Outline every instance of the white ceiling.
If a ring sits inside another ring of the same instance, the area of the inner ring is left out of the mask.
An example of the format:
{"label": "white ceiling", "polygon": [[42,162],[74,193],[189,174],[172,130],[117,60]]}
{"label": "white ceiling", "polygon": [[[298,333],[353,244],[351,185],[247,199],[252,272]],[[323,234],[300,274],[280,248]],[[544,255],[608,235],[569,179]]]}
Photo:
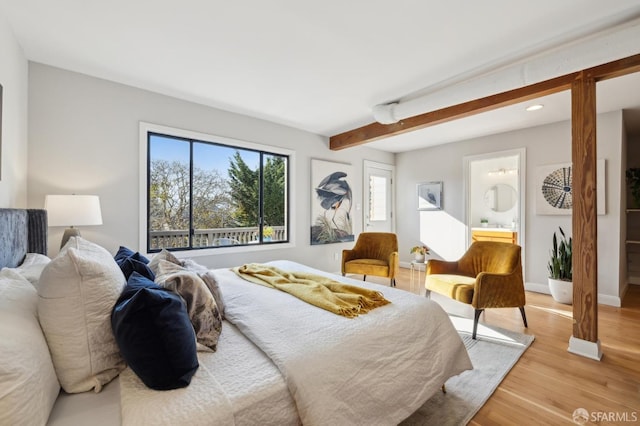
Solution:
{"label": "white ceiling", "polygon": [[[193,0],[0,0],[0,18],[7,20],[29,60],[79,72],[329,136],[373,122],[372,106],[408,97],[417,92],[442,85],[455,76],[500,65],[552,47],[593,31],[640,17],[640,0],[617,0],[611,3],[598,0],[477,1],[459,0],[320,0],[241,0],[235,1]],[[569,112],[568,94],[558,94],[540,100],[546,107],[536,113],[524,113],[522,104],[398,137],[375,142],[369,146],[394,152],[567,119]],[[640,106],[640,76],[636,75],[604,82],[616,87],[605,91],[599,86],[599,111]]]}

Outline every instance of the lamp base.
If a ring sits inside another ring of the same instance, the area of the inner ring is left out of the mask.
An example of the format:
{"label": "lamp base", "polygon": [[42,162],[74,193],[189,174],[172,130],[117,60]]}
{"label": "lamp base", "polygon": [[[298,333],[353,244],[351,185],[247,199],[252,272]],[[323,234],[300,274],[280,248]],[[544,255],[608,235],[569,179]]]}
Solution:
{"label": "lamp base", "polygon": [[71,237],[77,236],[77,237],[81,236],[79,229],[71,227],[66,229],[63,235],[60,247],[62,249],[66,244]]}

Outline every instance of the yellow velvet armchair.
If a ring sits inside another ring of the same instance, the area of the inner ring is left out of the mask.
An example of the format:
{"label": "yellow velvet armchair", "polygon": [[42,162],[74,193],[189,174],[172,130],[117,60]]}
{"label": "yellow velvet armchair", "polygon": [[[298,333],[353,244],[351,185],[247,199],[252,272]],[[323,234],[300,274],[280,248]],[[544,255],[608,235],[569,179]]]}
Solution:
{"label": "yellow velvet armchair", "polygon": [[521,247],[515,244],[489,241],[477,241],[472,244],[464,255],[457,261],[450,262],[434,259],[430,259],[427,264],[425,285],[428,297],[431,291],[444,295],[460,302],[472,305],[475,310],[472,339],[476,338],[477,325],[481,312],[488,308],[495,308],[516,307],[520,309],[525,328],[527,323],[524,307],[526,303],[522,270]]}
{"label": "yellow velvet armchair", "polygon": [[399,265],[398,244],[396,234],[392,233],[370,232],[366,232],[360,234],[353,249],[349,250],[343,250],[342,255],[342,265],[341,270],[343,276],[348,273],[364,275],[364,281],[367,275],[386,277],[390,278],[390,286],[395,286],[395,278],[398,272]]}

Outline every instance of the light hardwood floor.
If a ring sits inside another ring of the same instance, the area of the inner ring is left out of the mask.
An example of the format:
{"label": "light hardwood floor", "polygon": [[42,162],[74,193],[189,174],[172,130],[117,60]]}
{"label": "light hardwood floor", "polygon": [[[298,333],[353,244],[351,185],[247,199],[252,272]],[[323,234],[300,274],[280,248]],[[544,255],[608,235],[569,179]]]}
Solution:
{"label": "light hardwood floor", "polygon": [[[571,354],[567,350],[569,338],[572,334],[572,315],[571,306],[557,303],[549,295],[527,292],[526,310],[529,328],[524,328],[518,309],[499,309],[487,310],[480,322],[534,335],[535,340],[486,403],[468,425],[575,425],[572,419],[573,412],[580,407],[588,411],[591,424],[611,425],[640,424],[640,286],[630,285],[621,309],[601,304],[598,309],[599,337],[604,355],[600,362]],[[410,274],[408,269],[401,268],[400,276],[397,281],[397,288],[410,290]]]}

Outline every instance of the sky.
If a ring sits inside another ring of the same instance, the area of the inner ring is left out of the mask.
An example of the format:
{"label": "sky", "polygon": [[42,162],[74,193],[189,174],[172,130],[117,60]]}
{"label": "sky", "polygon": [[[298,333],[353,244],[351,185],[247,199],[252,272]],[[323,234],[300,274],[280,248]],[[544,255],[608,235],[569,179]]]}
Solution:
{"label": "sky", "polygon": [[[236,151],[239,151],[245,163],[253,170],[258,169],[259,159],[259,153],[252,151],[202,142],[199,142],[194,145],[194,165],[199,168],[205,170],[211,170],[215,169],[219,170],[224,177],[228,176],[226,172],[229,168],[230,160]],[[169,161],[173,161],[177,160],[189,164],[189,145],[188,140],[157,135],[150,135],[151,144],[150,151],[153,159],[160,159]]]}

